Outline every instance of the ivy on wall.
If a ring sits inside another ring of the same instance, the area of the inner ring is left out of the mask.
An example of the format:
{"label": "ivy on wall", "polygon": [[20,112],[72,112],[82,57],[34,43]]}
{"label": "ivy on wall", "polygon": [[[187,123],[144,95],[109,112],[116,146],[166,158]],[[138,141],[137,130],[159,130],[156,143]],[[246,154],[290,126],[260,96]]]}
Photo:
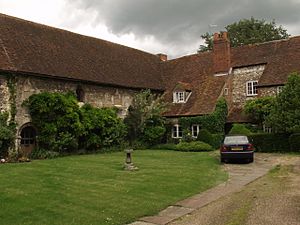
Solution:
{"label": "ivy on wall", "polygon": [[11,122],[15,122],[15,117],[17,112],[16,101],[16,87],[17,79],[15,75],[11,74],[8,74],[6,75],[7,79],[7,83],[10,95],[9,99],[10,107],[10,116],[11,116],[10,120]]}
{"label": "ivy on wall", "polygon": [[39,148],[43,150],[62,153],[71,152],[75,152],[81,148],[88,150],[97,150],[106,147],[111,147],[115,145],[119,145],[123,140],[126,130],[125,126],[120,118],[118,118],[116,111],[110,108],[95,108],[90,105],[85,105],[80,108],[77,100],[73,92],[65,93],[55,93],[43,92],[41,93],[32,95],[22,104],[28,108],[32,119],[32,124],[36,127],[39,133],[37,140],[39,143]]}
{"label": "ivy on wall", "polygon": [[6,78],[9,94],[9,100],[10,110],[11,111],[7,112],[0,113],[0,157],[4,157],[8,156],[8,151],[10,150],[14,151],[15,149],[15,144],[14,139],[16,132],[16,126],[15,117],[17,112],[16,101],[16,83],[17,79],[15,75],[14,74],[4,73],[6,74],[1,74]]}
{"label": "ivy on wall", "polygon": [[190,125],[196,124],[200,125],[201,128],[206,128],[209,132],[214,133],[224,133],[224,129],[226,121],[228,111],[227,104],[224,98],[221,98],[217,101],[216,106],[214,111],[212,114],[200,116],[190,117],[183,117],[179,119],[179,123],[183,128],[184,129],[188,129],[192,126]]}

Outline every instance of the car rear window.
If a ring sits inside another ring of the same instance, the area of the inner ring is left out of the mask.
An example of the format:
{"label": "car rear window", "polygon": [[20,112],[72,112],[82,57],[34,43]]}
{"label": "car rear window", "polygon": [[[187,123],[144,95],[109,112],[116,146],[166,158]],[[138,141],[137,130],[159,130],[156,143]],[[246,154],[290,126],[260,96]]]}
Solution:
{"label": "car rear window", "polygon": [[226,138],[225,136],[224,143],[225,145],[236,144],[248,144],[249,142],[247,136],[227,136]]}

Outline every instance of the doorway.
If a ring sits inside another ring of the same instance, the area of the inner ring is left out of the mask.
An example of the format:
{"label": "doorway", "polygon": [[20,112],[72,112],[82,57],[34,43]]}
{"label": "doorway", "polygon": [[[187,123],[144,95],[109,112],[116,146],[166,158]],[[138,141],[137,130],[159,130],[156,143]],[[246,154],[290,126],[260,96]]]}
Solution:
{"label": "doorway", "polygon": [[20,137],[21,135],[20,147],[20,151],[21,155],[27,157],[32,151],[35,148],[36,144],[36,130],[33,126],[29,125],[26,126],[21,129]]}

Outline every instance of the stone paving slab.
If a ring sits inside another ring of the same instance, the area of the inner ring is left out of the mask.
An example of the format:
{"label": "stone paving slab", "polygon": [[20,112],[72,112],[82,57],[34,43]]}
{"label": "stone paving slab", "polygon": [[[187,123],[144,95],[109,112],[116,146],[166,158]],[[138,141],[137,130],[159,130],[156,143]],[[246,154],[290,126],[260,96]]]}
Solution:
{"label": "stone paving slab", "polygon": [[157,225],[155,224],[141,221],[139,221],[135,222],[127,225]]}
{"label": "stone paving slab", "polygon": [[158,215],[154,216],[144,217],[140,219],[141,221],[148,222],[161,225],[164,225],[176,219],[192,212],[194,209],[178,206],[169,206],[169,207],[159,213]]}

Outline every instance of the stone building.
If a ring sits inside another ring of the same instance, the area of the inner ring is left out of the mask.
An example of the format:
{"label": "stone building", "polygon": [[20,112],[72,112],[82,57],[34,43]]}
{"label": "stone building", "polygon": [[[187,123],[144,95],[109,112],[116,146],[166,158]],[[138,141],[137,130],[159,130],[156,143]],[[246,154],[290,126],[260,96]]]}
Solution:
{"label": "stone building", "polygon": [[17,133],[18,147],[25,150],[34,148],[37,132],[31,123],[30,117],[26,108],[21,105],[32,94],[46,91],[51,92],[60,92],[73,91],[80,102],[87,102],[98,107],[118,107],[121,118],[125,116],[134,94],[143,89],[150,89],[158,93],[164,94],[165,98],[170,104],[170,108],[165,116],[174,120],[173,138],[180,138],[180,124],[176,124],[177,119],[184,116],[195,116],[213,113],[217,99],[222,96],[226,98],[229,108],[228,123],[239,122],[246,122],[247,118],[243,115],[242,110],[246,100],[262,96],[276,94],[285,83],[290,72],[300,71],[300,65],[298,61],[300,54],[300,37],[293,37],[289,39],[253,45],[231,48],[226,33],[214,34],[214,51],[186,56],[168,61],[166,54],[155,55],[121,45],[55,28],[0,14],[0,110],[9,112],[17,124]]}

